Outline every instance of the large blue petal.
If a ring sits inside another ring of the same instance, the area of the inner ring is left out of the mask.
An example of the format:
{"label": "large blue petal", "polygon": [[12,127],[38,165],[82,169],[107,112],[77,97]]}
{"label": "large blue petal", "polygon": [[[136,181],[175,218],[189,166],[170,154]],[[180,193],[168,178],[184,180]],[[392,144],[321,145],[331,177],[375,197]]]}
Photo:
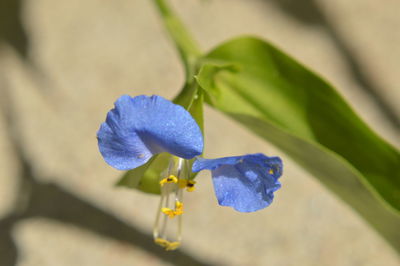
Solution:
{"label": "large blue petal", "polygon": [[278,179],[282,174],[282,160],[278,157],[268,157],[260,153],[241,156],[220,158],[216,159],[204,159],[200,158],[195,161],[193,165],[192,171],[196,172],[207,169],[212,171],[214,188],[219,204],[223,206],[229,206],[240,212],[253,212],[264,208],[271,204],[274,197],[273,193],[281,187]]}
{"label": "large blue petal", "polygon": [[106,120],[101,126],[97,134],[99,149],[106,162],[115,168],[121,170],[125,170],[132,169],[144,164],[154,155],[163,152],[167,152],[179,157],[190,159],[201,154],[203,149],[203,137],[200,128],[190,114],[184,108],[169,101],[160,96],[147,96],[143,95],[135,97],[131,97],[127,95],[122,95],[115,103],[115,108],[108,112]]}

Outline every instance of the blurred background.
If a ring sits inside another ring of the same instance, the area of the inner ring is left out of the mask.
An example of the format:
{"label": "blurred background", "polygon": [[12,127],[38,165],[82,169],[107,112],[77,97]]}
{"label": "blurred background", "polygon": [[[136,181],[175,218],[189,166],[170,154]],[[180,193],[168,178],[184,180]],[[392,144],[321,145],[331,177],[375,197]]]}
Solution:
{"label": "blurred background", "polygon": [[[321,265],[399,266],[399,257],[362,219],[280,151],[259,139],[214,110],[206,107],[205,122],[206,157],[218,157],[257,152],[280,156],[286,161],[282,189],[276,193],[275,202],[268,208],[257,213],[243,214],[217,205],[209,173],[198,175],[196,192],[185,195],[183,246],[177,252],[166,252],[153,244],[151,233],[159,197],[112,186],[122,173],[105,164],[98,150],[95,134],[119,95],[157,94],[172,99],[183,83],[183,70],[176,52],[164,31],[156,10],[150,0],[73,0],[65,1],[43,0],[0,0],[0,265],[40,266],[173,265],[227,265],[306,266]],[[396,0],[352,0],[172,0],[173,5],[206,52],[220,42],[241,34],[254,34],[269,40],[332,82],[371,127],[395,146],[400,147],[399,129],[400,3]]]}

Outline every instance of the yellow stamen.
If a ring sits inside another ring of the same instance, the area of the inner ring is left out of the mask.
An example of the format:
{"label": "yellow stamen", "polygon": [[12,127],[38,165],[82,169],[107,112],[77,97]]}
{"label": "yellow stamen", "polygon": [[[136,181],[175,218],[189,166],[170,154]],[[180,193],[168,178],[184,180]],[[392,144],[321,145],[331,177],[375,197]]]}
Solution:
{"label": "yellow stamen", "polygon": [[175,208],[175,215],[179,215],[183,214],[183,203],[178,201],[176,201]]}
{"label": "yellow stamen", "polygon": [[270,169],[268,173],[272,175],[273,173],[274,175],[274,170],[272,169]]}
{"label": "yellow stamen", "polygon": [[165,248],[166,251],[171,251],[176,249],[180,246],[180,242],[174,241],[175,242],[171,242],[165,239],[161,238],[157,238],[153,241],[157,244],[164,248]]}
{"label": "yellow stamen", "polygon": [[[168,167],[161,178],[163,178],[159,181],[161,192],[160,202],[153,231],[153,235],[155,243],[162,247],[167,251],[176,250],[180,245],[182,230],[182,215],[184,211],[182,202],[184,189],[191,189],[195,182],[189,182],[188,180],[190,172],[188,161],[180,158],[179,159],[173,158],[170,162]],[[177,226],[175,231],[173,227]]]}
{"label": "yellow stamen", "polygon": [[173,210],[169,208],[161,208],[161,211],[165,214],[170,218],[174,218],[176,216],[183,214],[183,203],[178,201],[176,201],[175,208],[175,210]]}
{"label": "yellow stamen", "polygon": [[178,178],[175,176],[174,175],[170,175],[170,176],[163,179],[159,182],[162,187],[164,184],[171,183],[178,183]]}
{"label": "yellow stamen", "polygon": [[168,215],[169,218],[174,218],[176,214],[175,215],[175,211],[169,208],[161,208],[161,210],[164,214]]}
{"label": "yellow stamen", "polygon": [[195,186],[194,186],[196,183],[196,181],[192,180],[188,180],[187,183],[186,188],[187,186],[187,191],[190,192],[194,191],[195,190]]}
{"label": "yellow stamen", "polygon": [[180,179],[178,183],[179,187],[179,188],[184,189],[182,188],[187,188],[187,191],[190,192],[194,191],[195,189],[194,185],[196,184],[196,181],[192,180],[182,179]]}
{"label": "yellow stamen", "polygon": [[168,246],[168,242],[170,242],[166,240],[161,238],[157,238],[153,240],[155,241],[154,242],[159,245],[165,248],[166,247]]}
{"label": "yellow stamen", "polygon": [[166,246],[165,249],[167,251],[171,251],[175,250],[180,246],[180,242],[174,241],[176,242],[168,242],[167,248]]}

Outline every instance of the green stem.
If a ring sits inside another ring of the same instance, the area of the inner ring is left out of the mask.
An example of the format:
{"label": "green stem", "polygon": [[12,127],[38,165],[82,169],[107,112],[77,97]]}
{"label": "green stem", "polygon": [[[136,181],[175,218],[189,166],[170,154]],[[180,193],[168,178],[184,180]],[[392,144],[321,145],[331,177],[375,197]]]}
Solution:
{"label": "green stem", "polygon": [[178,17],[174,13],[167,4],[165,0],[154,0],[155,5],[157,6],[162,18],[168,33],[172,39],[179,52],[185,67],[186,75],[186,79],[187,83],[192,83],[193,77],[195,73],[196,69],[196,64],[198,59],[202,54],[197,44]]}

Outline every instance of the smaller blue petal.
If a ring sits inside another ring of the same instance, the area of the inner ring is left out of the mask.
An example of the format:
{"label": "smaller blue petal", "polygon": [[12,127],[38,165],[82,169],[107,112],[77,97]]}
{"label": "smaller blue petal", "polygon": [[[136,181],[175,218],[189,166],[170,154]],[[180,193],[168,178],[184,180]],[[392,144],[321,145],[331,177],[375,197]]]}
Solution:
{"label": "smaller blue petal", "polygon": [[154,155],[159,153],[166,152],[185,159],[190,159],[201,154],[203,149],[203,137],[200,129],[193,117],[184,108],[169,101],[160,96],[154,95],[149,97],[144,95],[133,97],[126,95],[122,95],[115,103],[115,108],[108,112],[106,121],[101,126],[97,134],[99,150],[106,162],[115,168],[121,170],[129,170],[140,166],[144,164]]}
{"label": "smaller blue petal", "polygon": [[198,172],[206,169],[211,170],[213,179],[214,188],[219,204],[223,206],[229,206],[240,212],[253,212],[264,208],[270,205],[274,197],[273,193],[281,187],[281,185],[278,179],[282,174],[282,160],[278,157],[269,157],[260,153],[241,156],[219,158],[217,159],[207,159],[199,158],[193,163],[192,172]]}

